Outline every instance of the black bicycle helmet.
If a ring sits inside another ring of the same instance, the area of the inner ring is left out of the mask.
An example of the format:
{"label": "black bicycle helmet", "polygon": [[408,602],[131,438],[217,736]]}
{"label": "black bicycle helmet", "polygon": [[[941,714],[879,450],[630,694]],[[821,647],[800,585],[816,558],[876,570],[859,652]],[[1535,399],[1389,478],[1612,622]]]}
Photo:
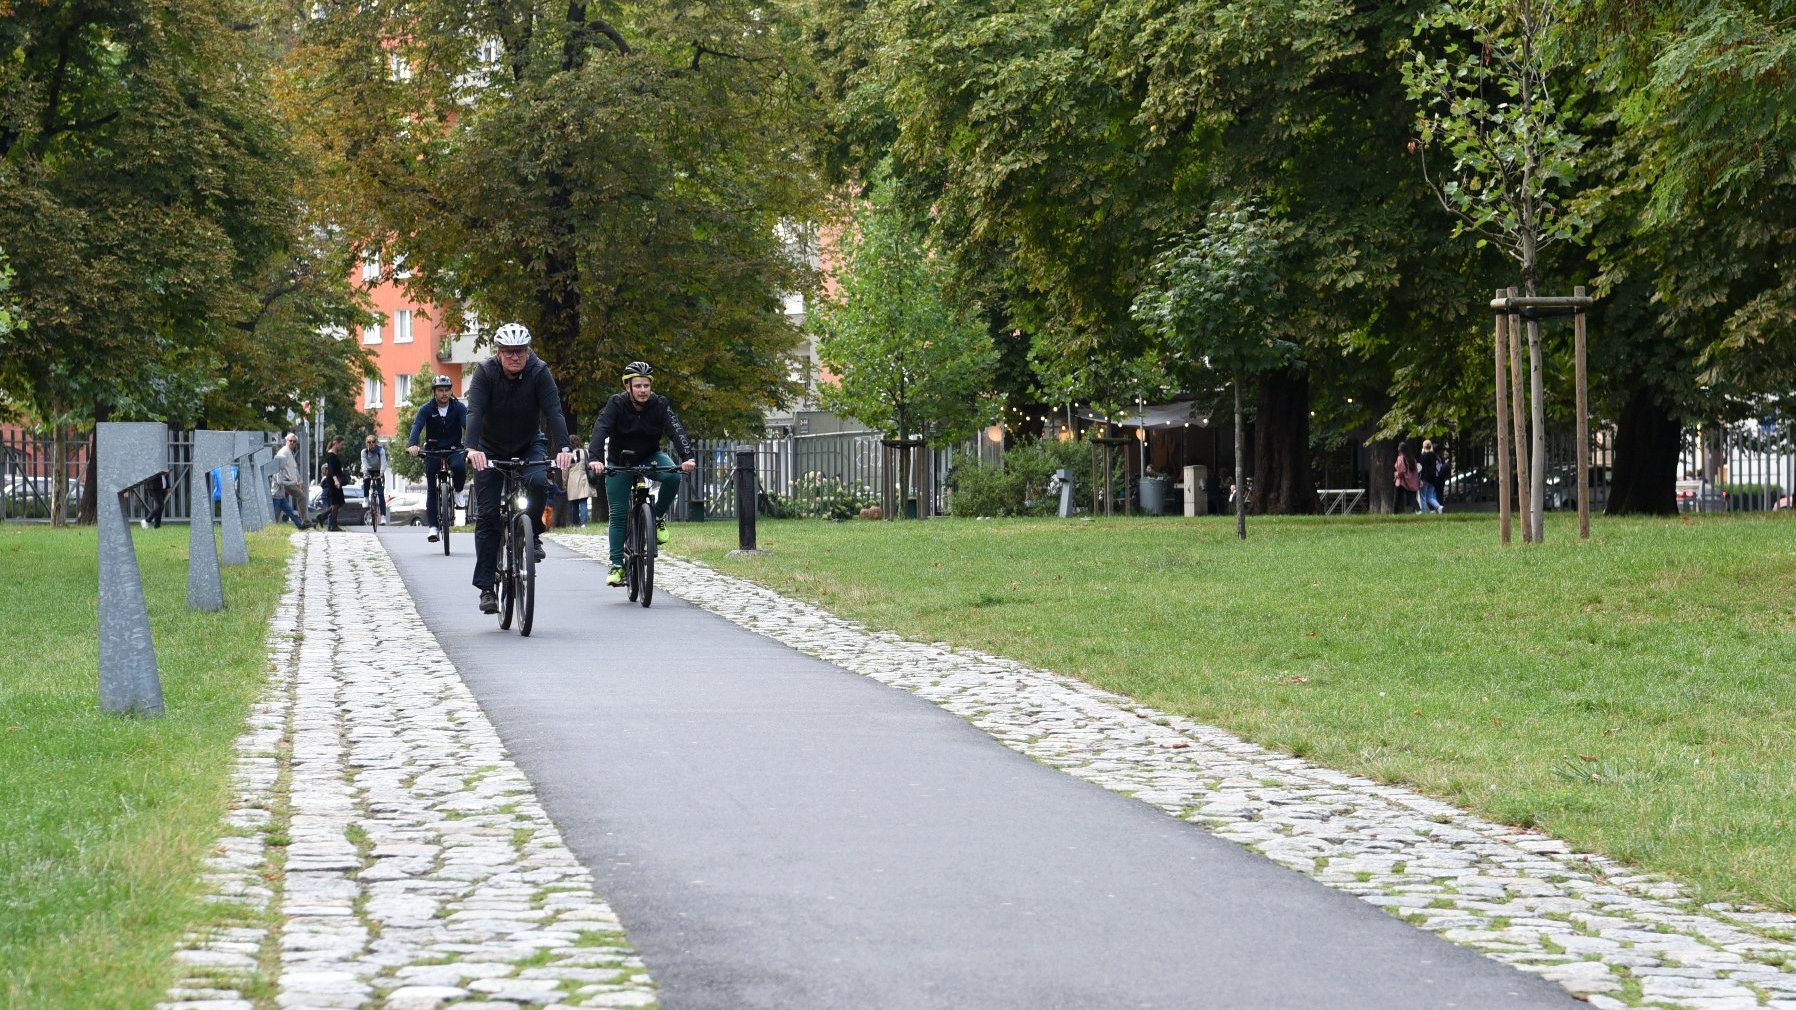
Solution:
{"label": "black bicycle helmet", "polygon": [[653,368],[648,363],[641,361],[634,361],[625,366],[622,377],[623,383],[627,384],[634,378],[639,377],[652,378]]}

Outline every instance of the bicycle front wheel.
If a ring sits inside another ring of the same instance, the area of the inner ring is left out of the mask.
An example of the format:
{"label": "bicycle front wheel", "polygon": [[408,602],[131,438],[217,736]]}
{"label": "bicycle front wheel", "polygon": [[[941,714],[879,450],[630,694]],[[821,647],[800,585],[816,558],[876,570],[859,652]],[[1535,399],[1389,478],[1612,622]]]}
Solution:
{"label": "bicycle front wheel", "polygon": [[516,539],[520,546],[518,553],[520,566],[516,569],[517,591],[519,606],[519,631],[521,636],[529,637],[533,624],[535,575],[535,536],[533,524],[527,514],[518,514],[513,520],[516,530]]}
{"label": "bicycle front wheel", "polygon": [[503,532],[501,567],[497,580],[500,593],[500,629],[505,630],[510,629],[517,600],[517,544],[509,526]]}
{"label": "bicycle front wheel", "polygon": [[640,602],[643,607],[649,607],[652,601],[654,577],[654,565],[657,552],[656,534],[653,517],[652,506],[645,502],[638,507],[636,523],[641,547],[639,556],[640,576]]}
{"label": "bicycle front wheel", "polygon": [[437,485],[438,495],[438,510],[437,523],[443,552],[446,556],[450,555],[450,534],[454,524],[455,506],[452,481],[440,478]]}
{"label": "bicycle front wheel", "polygon": [[639,528],[638,511],[633,507],[626,519],[626,532],[624,557],[627,592],[630,603],[638,601],[641,591],[641,565],[643,557],[643,539]]}

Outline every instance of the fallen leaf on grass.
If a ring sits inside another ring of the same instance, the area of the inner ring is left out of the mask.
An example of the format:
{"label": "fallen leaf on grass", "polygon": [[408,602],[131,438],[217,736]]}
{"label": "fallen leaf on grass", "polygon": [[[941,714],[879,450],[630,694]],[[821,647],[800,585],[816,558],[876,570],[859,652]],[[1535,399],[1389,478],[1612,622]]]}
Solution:
{"label": "fallen leaf on grass", "polygon": [[1298,676],[1293,676],[1289,678],[1288,683],[1295,684],[1305,684],[1309,682],[1308,677]]}

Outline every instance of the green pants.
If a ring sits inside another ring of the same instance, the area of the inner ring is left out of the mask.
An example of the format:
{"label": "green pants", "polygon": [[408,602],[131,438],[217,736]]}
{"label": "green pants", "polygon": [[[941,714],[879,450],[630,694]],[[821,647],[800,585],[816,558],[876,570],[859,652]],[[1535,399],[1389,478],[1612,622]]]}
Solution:
{"label": "green pants", "polygon": [[[604,483],[609,509],[609,522],[608,535],[611,565],[622,566],[626,519],[630,503],[630,491],[634,478],[628,474],[613,474],[605,477]],[[676,499],[681,480],[679,473],[675,472],[660,478],[660,493],[653,507],[656,519],[663,517]],[[658,452],[652,461],[654,465],[672,470],[675,464],[667,452]]]}

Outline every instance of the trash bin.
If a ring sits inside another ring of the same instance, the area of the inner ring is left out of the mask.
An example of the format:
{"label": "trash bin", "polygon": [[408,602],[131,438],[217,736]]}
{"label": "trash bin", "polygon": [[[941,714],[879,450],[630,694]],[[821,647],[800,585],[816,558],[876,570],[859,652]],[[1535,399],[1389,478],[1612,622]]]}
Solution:
{"label": "trash bin", "polygon": [[1167,481],[1165,477],[1145,476],[1139,480],[1139,504],[1143,514],[1158,515],[1163,513],[1167,486]]}

